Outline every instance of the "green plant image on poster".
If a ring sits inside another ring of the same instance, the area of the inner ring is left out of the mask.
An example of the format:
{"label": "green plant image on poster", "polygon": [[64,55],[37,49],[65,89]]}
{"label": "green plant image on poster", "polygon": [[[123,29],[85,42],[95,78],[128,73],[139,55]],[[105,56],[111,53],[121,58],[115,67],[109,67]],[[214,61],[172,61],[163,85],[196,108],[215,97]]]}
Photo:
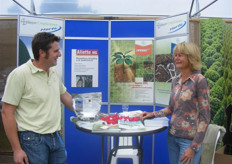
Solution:
{"label": "green plant image on poster", "polygon": [[111,60],[110,69],[110,101],[114,103],[153,103],[153,97],[154,75],[154,63],[153,40],[140,41],[130,40],[112,40],[111,43],[111,55],[110,62]]}

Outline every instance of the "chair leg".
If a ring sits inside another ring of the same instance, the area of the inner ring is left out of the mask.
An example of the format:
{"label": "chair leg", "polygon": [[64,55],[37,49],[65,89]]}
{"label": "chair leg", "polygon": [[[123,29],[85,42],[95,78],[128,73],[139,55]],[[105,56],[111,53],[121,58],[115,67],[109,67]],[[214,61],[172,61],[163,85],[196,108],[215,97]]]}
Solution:
{"label": "chair leg", "polygon": [[113,156],[112,155],[111,162],[110,164],[117,164],[117,162],[118,158]]}
{"label": "chair leg", "polygon": [[132,160],[133,160],[133,164],[139,164],[140,163],[140,159],[137,155],[137,157],[133,157]]}

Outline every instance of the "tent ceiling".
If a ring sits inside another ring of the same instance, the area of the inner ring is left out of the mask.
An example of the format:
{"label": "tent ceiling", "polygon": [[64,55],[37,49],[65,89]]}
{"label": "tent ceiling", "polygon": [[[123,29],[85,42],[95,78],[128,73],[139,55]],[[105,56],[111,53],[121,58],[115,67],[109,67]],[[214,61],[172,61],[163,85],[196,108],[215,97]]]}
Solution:
{"label": "tent ceiling", "polygon": [[173,1],[167,0],[64,0],[12,0],[0,0],[1,4],[0,9],[0,15],[12,15],[25,14],[48,15],[87,15],[96,16],[103,15],[140,16],[167,16],[174,15],[187,12],[191,12],[191,16],[198,17],[211,17],[232,18],[232,10],[229,8],[232,4],[232,0],[171,0]]}

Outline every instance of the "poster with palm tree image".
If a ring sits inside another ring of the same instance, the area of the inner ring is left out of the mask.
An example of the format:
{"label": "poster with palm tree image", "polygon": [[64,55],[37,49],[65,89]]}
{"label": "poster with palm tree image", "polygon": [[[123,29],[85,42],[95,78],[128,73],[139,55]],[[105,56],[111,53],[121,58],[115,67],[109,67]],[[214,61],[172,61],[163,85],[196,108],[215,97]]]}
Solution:
{"label": "poster with palm tree image", "polygon": [[153,44],[153,40],[144,40],[140,41],[130,40],[112,40],[111,43],[111,55],[110,62],[111,60],[110,71],[110,83],[111,89],[110,96],[111,102],[120,103],[152,103],[153,101],[153,96],[154,74],[154,61]]}

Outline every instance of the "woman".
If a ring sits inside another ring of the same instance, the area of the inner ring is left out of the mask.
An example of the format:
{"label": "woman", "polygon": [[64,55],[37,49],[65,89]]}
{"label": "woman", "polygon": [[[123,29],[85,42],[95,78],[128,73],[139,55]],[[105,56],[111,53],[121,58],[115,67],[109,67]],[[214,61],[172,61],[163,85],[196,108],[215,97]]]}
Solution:
{"label": "woman", "polygon": [[146,112],[141,113],[140,117],[142,120],[147,118],[154,117],[162,117],[172,115],[172,116],[168,132],[167,141],[169,156],[170,164],[189,163],[197,164],[199,163],[202,150],[202,144],[210,119],[209,87],[206,78],[200,73],[201,67],[201,57],[199,49],[195,44],[189,43],[178,43],[174,49],[174,59],[176,66],[180,71],[180,75],[174,78],[172,82],[171,92],[170,97],[169,106],[159,111],[151,112],[152,113]]}

